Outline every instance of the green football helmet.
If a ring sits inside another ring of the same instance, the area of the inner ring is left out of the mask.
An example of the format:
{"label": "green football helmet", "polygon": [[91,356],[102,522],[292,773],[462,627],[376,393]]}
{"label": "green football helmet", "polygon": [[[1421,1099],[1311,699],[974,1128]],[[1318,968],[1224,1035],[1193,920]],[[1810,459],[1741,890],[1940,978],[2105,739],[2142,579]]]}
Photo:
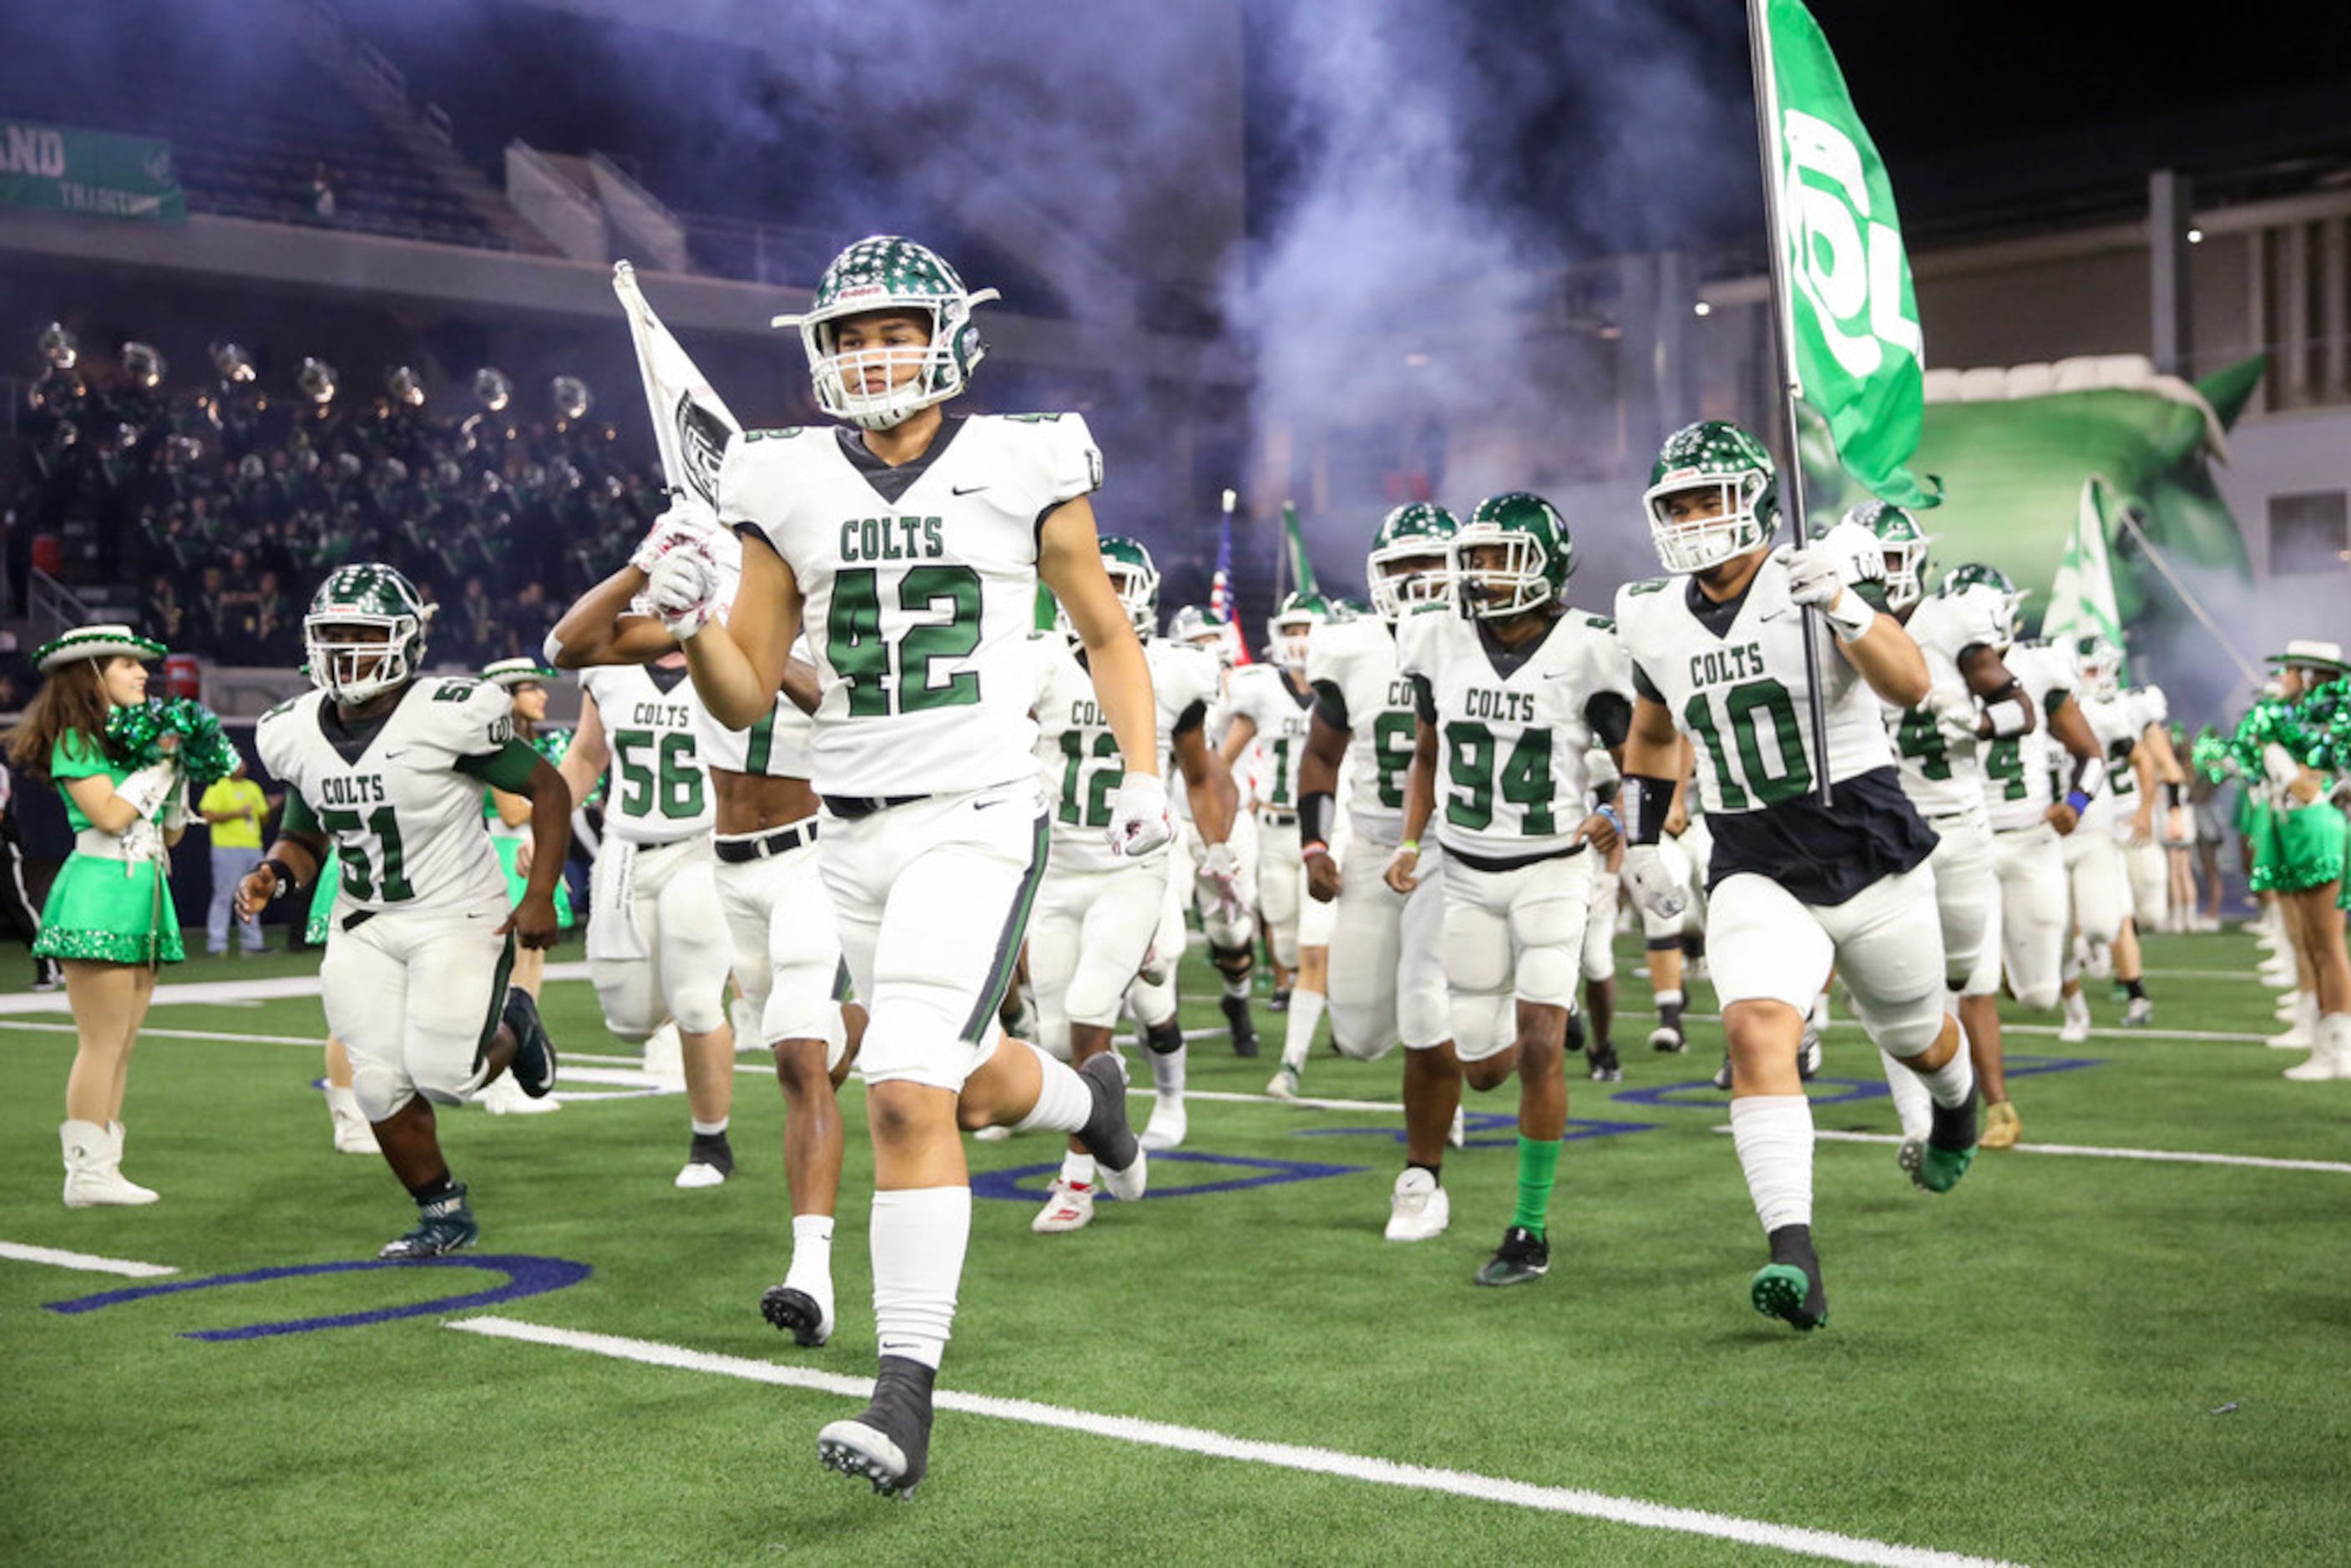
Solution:
{"label": "green football helmet", "polygon": [[2016,617],[2026,596],[2004,572],[1985,563],[1969,562],[1949,569],[1936,590],[1936,597],[1956,599],[1980,595],[1987,599],[1991,620],[2003,633],[1995,644],[2003,654],[2013,643]]}
{"label": "green football helmet", "polygon": [[[893,428],[919,410],[958,394],[986,351],[970,313],[974,306],[998,298],[993,288],[968,292],[954,269],[932,250],[897,236],[877,235],[859,241],[837,256],[820,277],[808,313],[773,318],[772,326],[799,328],[810,363],[818,404],[829,414],[872,431]],[[836,351],[837,325],[842,319],[877,311],[914,311],[929,319],[928,343],[919,348],[867,348],[846,355]],[[863,391],[862,373],[877,365],[892,372],[890,384],[878,392]],[[911,362],[916,373],[903,382],[894,375]]]}
{"label": "green football helmet", "polygon": [[[1574,569],[1572,542],[1566,521],[1551,503],[1530,492],[1506,492],[1482,500],[1450,541],[1449,558],[1456,599],[1462,614],[1476,619],[1495,619],[1565,602],[1567,583]],[[1499,567],[1474,568],[1468,559],[1471,550],[1498,545],[1505,551]]]}
{"label": "green football helmet", "polygon": [[1370,616],[1373,612],[1370,606],[1361,600],[1344,596],[1330,600],[1329,621],[1334,623],[1351,622]]}
{"label": "green football helmet", "polygon": [[1139,637],[1148,637],[1156,631],[1160,575],[1147,549],[1139,541],[1124,536],[1102,535],[1098,541],[1104,569]]}
{"label": "green football helmet", "polygon": [[[1702,421],[1677,430],[1664,443],[1643,500],[1660,561],[1669,573],[1699,572],[1768,543],[1780,524],[1775,470],[1768,451],[1751,435],[1726,421]],[[1711,515],[1676,519],[1665,503],[1684,492],[1715,490],[1720,504]]]}
{"label": "green football helmet", "polygon": [[1452,601],[1454,588],[1449,545],[1460,527],[1457,518],[1447,509],[1431,502],[1413,502],[1395,508],[1381,521],[1368,559],[1367,576],[1371,601],[1381,618],[1393,624],[1420,604]]}
{"label": "green football helmet", "polygon": [[2094,633],[2076,638],[2073,644],[2075,665],[2084,689],[2095,699],[2110,699],[2119,694],[2122,652],[2113,642],[2104,636]]}
{"label": "green football helmet", "polygon": [[1318,592],[1294,591],[1284,597],[1274,616],[1268,622],[1268,656],[1276,664],[1302,670],[1305,663],[1307,643],[1313,627],[1332,618],[1332,608],[1327,599]]}
{"label": "green football helmet", "polygon": [[1874,499],[1852,507],[1840,520],[1871,531],[1884,546],[1886,608],[1896,614],[1908,611],[1925,597],[1924,579],[1929,564],[1928,552],[1932,540],[1908,511],[1897,506]]}
{"label": "green football helmet", "polygon": [[390,566],[371,563],[342,566],[330,574],[314,596],[303,622],[308,673],[313,683],[340,705],[356,705],[408,684],[423,666],[428,622],[433,612],[404,575]]}

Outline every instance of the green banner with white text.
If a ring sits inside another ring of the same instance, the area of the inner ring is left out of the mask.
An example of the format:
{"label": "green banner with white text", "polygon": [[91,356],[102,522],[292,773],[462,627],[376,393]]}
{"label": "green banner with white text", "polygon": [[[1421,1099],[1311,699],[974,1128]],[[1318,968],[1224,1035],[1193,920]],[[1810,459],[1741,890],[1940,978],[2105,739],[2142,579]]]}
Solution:
{"label": "green banner with white text", "polygon": [[184,222],[185,201],[168,141],[0,117],[0,206],[146,221]]}

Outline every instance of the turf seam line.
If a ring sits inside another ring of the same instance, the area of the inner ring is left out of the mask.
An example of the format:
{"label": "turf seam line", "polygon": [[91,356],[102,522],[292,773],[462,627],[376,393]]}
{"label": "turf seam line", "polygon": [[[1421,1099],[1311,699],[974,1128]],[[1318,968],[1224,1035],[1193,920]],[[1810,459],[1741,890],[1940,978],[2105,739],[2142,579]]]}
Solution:
{"label": "turf seam line", "polygon": [[0,1241],[0,1258],[92,1272],[98,1272],[131,1278],[157,1278],[177,1274],[181,1270],[172,1267],[8,1241]]}
{"label": "turf seam line", "polygon": [[[1896,1568],[2001,1568],[1996,1561],[1577,1490],[1523,1482],[1309,1447],[1242,1438],[1206,1429],[942,1388],[935,1396],[937,1408],[1186,1452],[1623,1524],[1725,1540],[1841,1562]],[[863,1399],[871,1394],[872,1380],[622,1337],[549,1327],[494,1316],[449,1321],[445,1327],[484,1335],[581,1351],[611,1358]]]}

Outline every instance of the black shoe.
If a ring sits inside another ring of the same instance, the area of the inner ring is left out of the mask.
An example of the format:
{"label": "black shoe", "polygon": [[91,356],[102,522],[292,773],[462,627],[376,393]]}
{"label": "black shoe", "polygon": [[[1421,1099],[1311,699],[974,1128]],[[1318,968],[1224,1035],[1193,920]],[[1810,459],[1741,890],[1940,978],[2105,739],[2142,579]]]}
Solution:
{"label": "black shoe", "polygon": [[759,1305],[763,1318],[777,1330],[790,1334],[798,1345],[811,1349],[826,1344],[832,1325],[826,1321],[823,1306],[810,1295],[788,1284],[777,1284],[764,1292]]}
{"label": "black shoe", "polygon": [[1772,1261],[1754,1276],[1750,1283],[1750,1301],[1759,1312],[1782,1319],[1802,1333],[1826,1326],[1828,1308],[1818,1260],[1806,1225],[1790,1225],[1772,1231],[1770,1237]]}
{"label": "black shoe", "polygon": [[818,1442],[820,1459],[829,1469],[868,1479],[878,1495],[909,1498],[926,1473],[928,1440],[932,1424],[935,1370],[902,1356],[883,1356],[871,1403],[858,1416],[829,1424],[820,1431]]}
{"label": "black shoe", "polygon": [[1290,1001],[1290,988],[1276,988],[1269,1002],[1270,1009],[1279,1013],[1286,1013],[1289,1009]]}
{"label": "black shoe", "polygon": [[1495,1253],[1474,1275],[1474,1281],[1480,1286],[1504,1287],[1531,1282],[1549,1272],[1548,1239],[1524,1227],[1511,1226]]}
{"label": "black shoe", "polygon": [[698,1133],[691,1134],[688,1158],[674,1184],[682,1188],[696,1188],[720,1186],[735,1173],[730,1143],[725,1132],[706,1134]]}
{"label": "black shoe", "polygon": [[533,998],[520,986],[509,986],[504,1005],[502,1019],[517,1038],[516,1051],[508,1071],[527,1096],[536,1099],[544,1097],[555,1089],[558,1068],[556,1051],[542,1024]]}
{"label": "black shoe", "polygon": [[1732,1067],[1729,1054],[1726,1051],[1721,1063],[1710,1081],[1717,1090],[1728,1092],[1732,1088]]}
{"label": "black shoe", "polygon": [[1234,1051],[1238,1057],[1252,1059],[1259,1055],[1259,1041],[1250,1017],[1249,1003],[1247,998],[1227,995],[1219,998],[1219,1005],[1230,1030]]}
{"label": "black shoe", "polygon": [[1909,1172],[1915,1186],[1938,1194],[1949,1191],[1967,1172],[1974,1157],[1979,1137],[1980,1087],[1972,1086],[1966,1101],[1958,1107],[1932,1106],[1929,1130],[1917,1167]]}
{"label": "black shoe", "polygon": [[1126,1113],[1127,1075],[1123,1058],[1114,1050],[1087,1059],[1077,1070],[1092,1096],[1093,1109],[1086,1124],[1075,1135],[1096,1158],[1102,1188],[1122,1202],[1141,1199],[1146,1179],[1144,1155]]}
{"label": "black shoe", "polygon": [[443,1197],[420,1204],[418,1226],[381,1248],[378,1257],[390,1260],[409,1260],[439,1257],[475,1244],[480,1229],[466,1200],[467,1187],[459,1183]]}
{"label": "black shoe", "polygon": [[1591,1079],[1599,1082],[1621,1082],[1624,1074],[1620,1061],[1612,1042],[1603,1040],[1595,1043],[1587,1049],[1587,1058]]}

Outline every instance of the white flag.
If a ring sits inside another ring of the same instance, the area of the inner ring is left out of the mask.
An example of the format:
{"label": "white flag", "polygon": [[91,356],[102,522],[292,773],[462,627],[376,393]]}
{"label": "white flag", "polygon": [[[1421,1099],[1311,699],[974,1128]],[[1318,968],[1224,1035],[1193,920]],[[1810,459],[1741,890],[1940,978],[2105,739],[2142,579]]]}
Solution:
{"label": "white flag", "polygon": [[2082,637],[2098,636],[2122,651],[2124,644],[2110,564],[2106,515],[2108,500],[2106,481],[2095,475],[2085,480],[2081,495],[2076,520],[2052,583],[2048,606],[2041,623],[2041,637],[2053,643],[2066,643]]}
{"label": "white flag", "polygon": [[632,266],[625,260],[615,264],[613,287],[622,305],[637,354],[667,485],[675,497],[695,498],[716,514],[717,476],[726,444],[742,427],[654,311],[636,283]]}

